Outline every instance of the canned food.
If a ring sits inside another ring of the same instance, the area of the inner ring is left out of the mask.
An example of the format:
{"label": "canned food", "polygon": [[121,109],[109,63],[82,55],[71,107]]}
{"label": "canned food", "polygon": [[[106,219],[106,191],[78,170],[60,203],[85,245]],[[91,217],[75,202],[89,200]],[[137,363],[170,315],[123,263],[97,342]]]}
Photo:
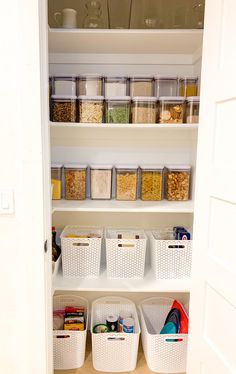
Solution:
{"label": "canned food", "polygon": [[93,329],[93,333],[108,333],[109,331],[108,326],[104,324],[98,324],[94,326]]}
{"label": "canned food", "polygon": [[126,311],[121,311],[119,315],[118,331],[119,332],[123,332],[123,323],[124,319],[126,319],[132,317],[132,314],[130,312]]}
{"label": "canned food", "polygon": [[123,332],[126,333],[134,333],[134,319],[132,318],[125,318],[123,321]]}
{"label": "canned food", "polygon": [[106,321],[108,328],[110,332],[117,332],[118,330],[118,316],[116,315],[109,315],[108,317],[107,315]]}

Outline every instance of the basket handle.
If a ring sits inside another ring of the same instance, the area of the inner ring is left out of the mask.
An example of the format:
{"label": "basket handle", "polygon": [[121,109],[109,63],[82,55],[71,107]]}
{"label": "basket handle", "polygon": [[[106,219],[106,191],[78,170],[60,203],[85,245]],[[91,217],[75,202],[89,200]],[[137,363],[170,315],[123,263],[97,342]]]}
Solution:
{"label": "basket handle", "polygon": [[71,335],[54,335],[54,338],[57,339],[62,339],[62,338],[66,339],[71,338]]}
{"label": "basket handle", "polygon": [[169,334],[167,335],[163,334],[162,337],[163,342],[168,343],[175,343],[184,344],[186,340],[188,335],[186,334],[180,335],[182,334],[177,334],[177,336],[174,334],[169,335]]}
{"label": "basket handle", "polygon": [[88,247],[90,244],[87,242],[76,242],[71,245],[75,246],[79,246],[86,247],[84,246]]}
{"label": "basket handle", "polygon": [[182,244],[169,244],[168,247],[168,249],[186,249],[186,245]]}
{"label": "basket handle", "polygon": [[125,337],[124,336],[120,336],[112,335],[107,337],[107,341],[124,341],[125,339]]}

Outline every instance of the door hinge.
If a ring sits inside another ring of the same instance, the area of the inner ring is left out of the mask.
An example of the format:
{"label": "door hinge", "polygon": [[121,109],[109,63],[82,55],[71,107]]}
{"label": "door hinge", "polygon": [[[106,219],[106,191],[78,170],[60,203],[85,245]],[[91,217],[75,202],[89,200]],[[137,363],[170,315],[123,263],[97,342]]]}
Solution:
{"label": "door hinge", "polygon": [[47,239],[44,243],[44,252],[47,253],[48,249],[48,243]]}

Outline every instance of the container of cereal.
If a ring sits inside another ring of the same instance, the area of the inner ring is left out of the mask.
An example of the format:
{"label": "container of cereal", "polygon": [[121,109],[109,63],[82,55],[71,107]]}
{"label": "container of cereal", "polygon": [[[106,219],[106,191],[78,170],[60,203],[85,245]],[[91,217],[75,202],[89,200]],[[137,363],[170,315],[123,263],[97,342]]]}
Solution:
{"label": "container of cereal", "polygon": [[131,201],[133,201],[137,199],[137,193],[138,171],[138,166],[134,165],[130,166],[126,165],[118,166],[116,168],[116,200]]}
{"label": "container of cereal", "polygon": [[160,97],[159,112],[159,122],[164,124],[173,123],[184,123],[185,102],[185,98],[180,96],[175,96],[171,97]]}
{"label": "container of cereal", "polygon": [[155,79],[155,94],[157,97],[166,96],[175,96],[177,95],[178,85],[178,77],[176,76],[156,76]]}
{"label": "container of cereal", "polygon": [[199,104],[200,100],[199,96],[192,96],[194,97],[189,97],[187,98],[186,111],[186,122],[191,124],[200,122],[199,121]]}
{"label": "container of cereal", "polygon": [[123,96],[125,97],[118,96],[120,97],[111,97],[106,99],[106,123],[122,123],[126,124],[129,123],[130,117],[130,103],[131,101],[129,96]]}
{"label": "container of cereal", "polygon": [[130,96],[134,97],[141,96],[143,97],[146,96],[150,97],[154,95],[154,80],[153,76],[139,76],[135,77],[131,77],[130,80]]}
{"label": "container of cereal", "polygon": [[55,200],[59,200],[61,199],[62,183],[62,164],[52,164],[51,167],[51,185],[53,186],[52,193],[52,199]]}
{"label": "container of cereal", "polygon": [[54,76],[54,91],[55,95],[67,95],[76,96],[76,75],[63,75],[61,76]]}
{"label": "container of cereal", "polygon": [[142,166],[141,169],[141,199],[145,201],[158,201],[162,200],[163,196],[163,174],[164,166],[153,166],[147,165],[149,166]]}
{"label": "container of cereal", "polygon": [[105,95],[106,97],[117,96],[127,96],[128,92],[128,78],[126,77],[106,77],[105,80]]}
{"label": "container of cereal", "polygon": [[173,166],[169,166],[166,168],[165,183],[165,191],[166,199],[170,201],[185,201],[190,199],[190,183],[191,171],[191,167],[187,165],[175,165]]}
{"label": "container of cereal", "polygon": [[52,95],[52,121],[55,122],[76,122],[77,118],[77,100],[76,96],[66,96]]}
{"label": "container of cereal", "polygon": [[64,167],[65,189],[65,199],[68,200],[82,200],[86,199],[86,183],[87,165],[75,164],[65,164]]}
{"label": "container of cereal", "polygon": [[132,117],[132,123],[138,123],[149,124],[156,123],[157,117],[157,98],[155,97],[143,97],[139,96],[141,97],[133,97],[132,102],[132,107],[131,111]]}
{"label": "container of cereal", "polygon": [[91,199],[111,199],[112,195],[112,165],[91,165],[90,168],[90,193]]}
{"label": "container of cereal", "polygon": [[82,95],[87,96],[101,96],[103,92],[102,88],[103,78],[101,75],[94,75],[91,74],[87,75],[80,75],[78,79],[78,87],[79,95],[82,96]]}
{"label": "container of cereal", "polygon": [[104,102],[104,97],[102,96],[79,96],[79,115],[80,123],[101,123],[103,122]]}
{"label": "container of cereal", "polygon": [[193,96],[197,96],[198,90],[198,77],[185,77],[179,79],[179,92],[181,96],[186,96],[184,97]]}

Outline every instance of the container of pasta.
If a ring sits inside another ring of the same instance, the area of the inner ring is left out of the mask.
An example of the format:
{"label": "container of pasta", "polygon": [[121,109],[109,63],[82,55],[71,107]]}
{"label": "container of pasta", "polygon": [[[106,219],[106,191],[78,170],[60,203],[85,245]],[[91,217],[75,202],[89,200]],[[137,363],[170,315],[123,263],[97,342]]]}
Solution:
{"label": "container of pasta", "polygon": [[185,107],[185,98],[180,96],[175,96],[171,97],[160,97],[159,102],[160,100],[159,109],[159,122],[164,124],[173,123],[184,123]]}
{"label": "container of pasta", "polygon": [[65,164],[64,167],[65,189],[65,199],[68,200],[82,200],[86,199],[86,183],[87,165],[75,164]]}
{"label": "container of pasta", "polygon": [[134,165],[130,166],[126,165],[118,166],[116,168],[116,199],[119,200],[129,201],[133,201],[137,199],[137,194],[138,172],[138,166]]}
{"label": "container of pasta", "polygon": [[163,176],[164,166],[157,166],[145,165],[141,167],[141,199],[145,201],[158,201],[162,200],[163,196]]}
{"label": "container of pasta", "polygon": [[155,97],[133,97],[132,102],[132,107],[131,111],[132,115],[132,123],[134,123],[151,124],[156,123],[157,117],[157,98]]}
{"label": "container of pasta", "polygon": [[166,199],[172,201],[185,201],[190,199],[190,185],[191,171],[191,167],[188,165],[172,165],[174,166],[169,166],[166,168],[165,183],[165,191]]}
{"label": "container of pasta", "polygon": [[188,97],[189,96],[197,96],[198,92],[198,77],[185,77],[179,79],[179,94],[182,96]]}
{"label": "container of pasta", "polygon": [[79,96],[79,117],[80,123],[102,123],[103,121],[104,105],[104,97],[102,96],[87,96],[81,95],[83,96]]}
{"label": "container of pasta", "polygon": [[52,199],[55,200],[59,200],[61,199],[62,187],[62,164],[52,164],[51,167],[51,176],[52,194]]}

